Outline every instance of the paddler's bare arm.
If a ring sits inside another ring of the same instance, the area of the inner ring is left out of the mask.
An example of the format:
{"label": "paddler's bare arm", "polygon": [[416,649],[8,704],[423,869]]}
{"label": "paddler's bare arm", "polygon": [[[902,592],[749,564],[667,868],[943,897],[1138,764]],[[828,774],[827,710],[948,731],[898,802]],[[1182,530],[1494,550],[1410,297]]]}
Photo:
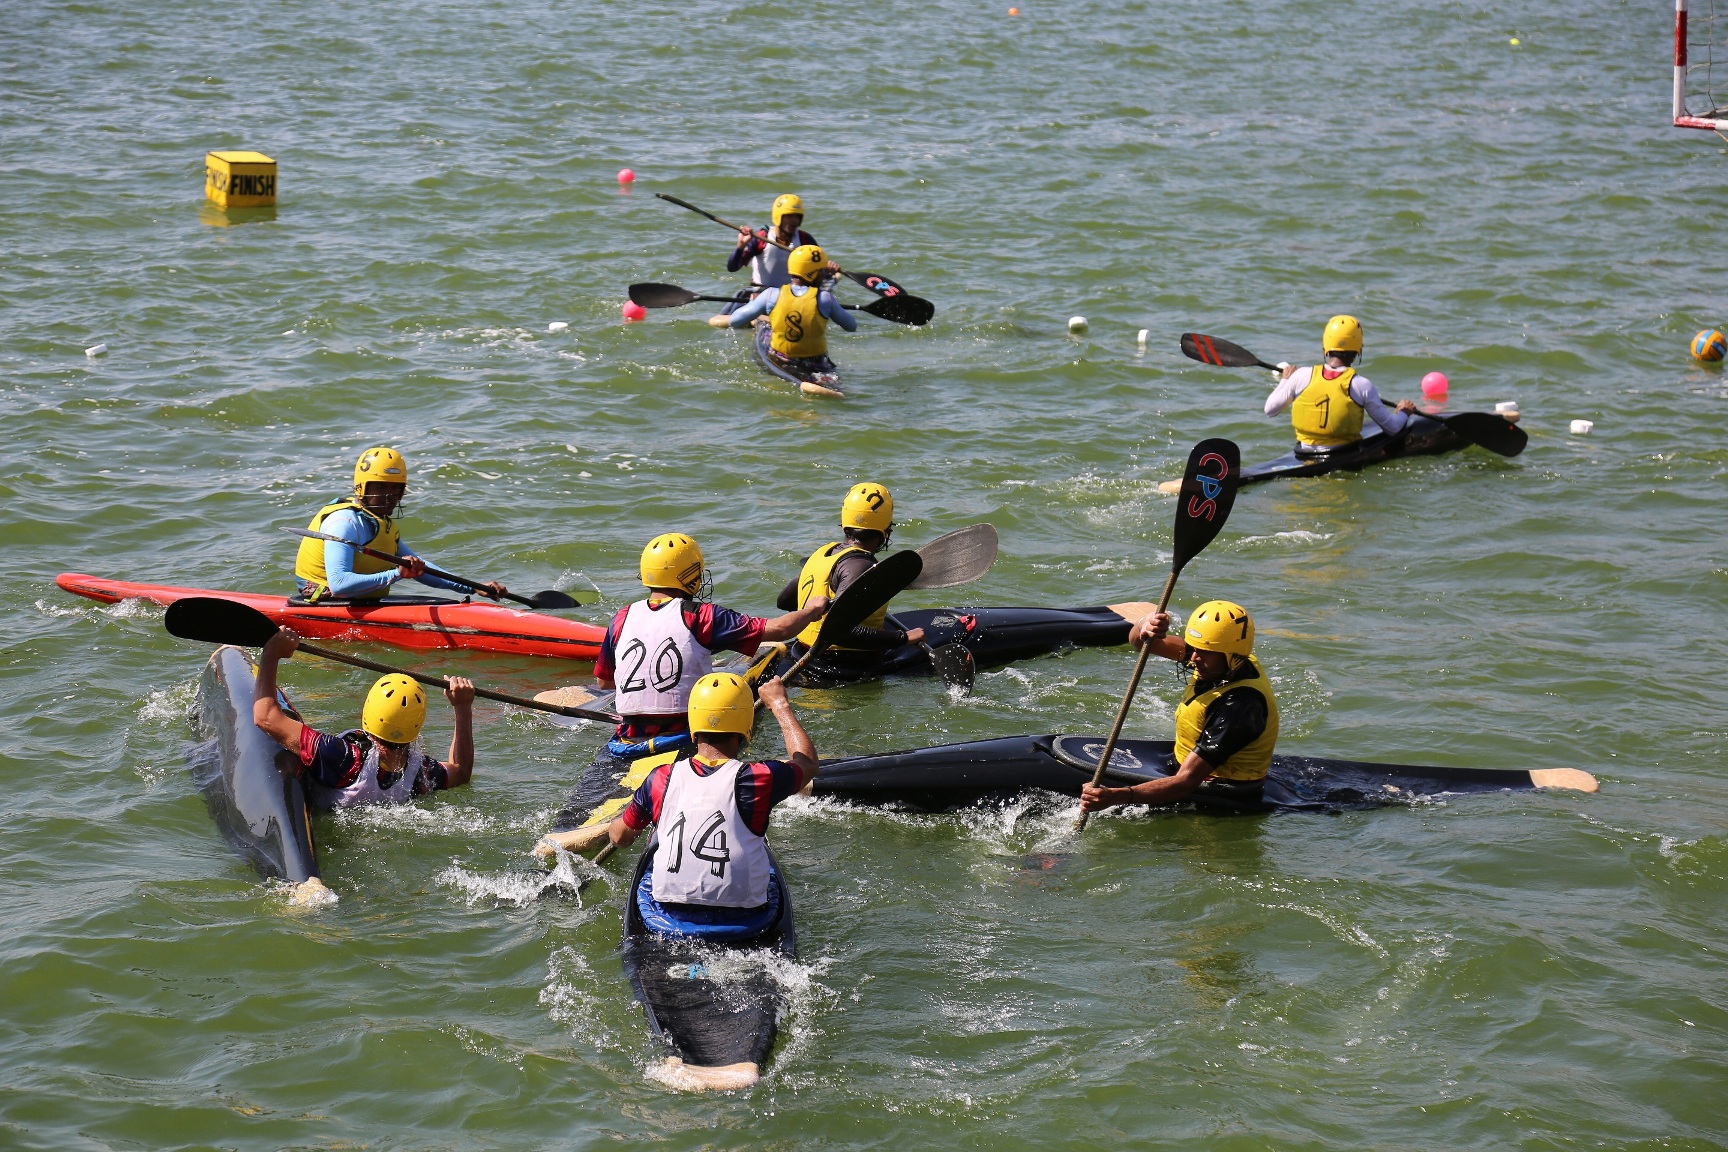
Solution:
{"label": "paddler's bare arm", "polygon": [[1214,770],[1196,751],[1190,754],[1173,775],[1123,788],[1101,787],[1089,783],[1083,786],[1081,801],[1082,811],[1089,812],[1122,805],[1144,804],[1156,806],[1174,804],[1190,796]]}
{"label": "paddler's bare arm", "polygon": [[1129,639],[1130,646],[1137,648],[1149,643],[1153,654],[1175,661],[1182,660],[1185,645],[1183,639],[1167,636],[1171,620],[1170,614],[1166,612],[1155,612],[1149,614],[1131,628]]}
{"label": "paddler's bare arm", "polygon": [[298,752],[304,725],[281,708],[277,695],[277,668],[280,661],[291,657],[298,647],[299,637],[289,629],[279,629],[262,649],[255,683],[254,706],[254,724],[286,749]]}
{"label": "paddler's bare arm", "polygon": [[790,703],[785,686],[780,679],[776,678],[764,682],[758,690],[758,698],[779,724],[789,760],[799,768],[802,775],[800,788],[810,783],[817,775],[819,764],[814,744],[800,723]]}
{"label": "paddler's bare arm", "polygon": [[475,757],[472,735],[472,702],[474,698],[474,684],[466,678],[453,676],[448,678],[448,685],[445,694],[453,709],[455,721],[448,757],[445,763],[447,774],[447,787],[454,788],[464,785],[470,780]]}
{"label": "paddler's bare arm", "polygon": [[783,641],[795,636],[810,624],[819,619],[827,612],[830,602],[828,596],[811,597],[804,608],[765,621],[761,639],[766,642]]}

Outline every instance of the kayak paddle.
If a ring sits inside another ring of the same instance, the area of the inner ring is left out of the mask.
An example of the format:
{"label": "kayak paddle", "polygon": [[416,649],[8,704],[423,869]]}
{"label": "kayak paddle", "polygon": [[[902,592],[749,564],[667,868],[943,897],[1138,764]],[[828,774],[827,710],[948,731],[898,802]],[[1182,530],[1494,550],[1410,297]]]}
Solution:
{"label": "kayak paddle", "polygon": [[[481,594],[493,599],[507,599],[535,609],[566,609],[599,602],[598,592],[580,592],[577,597],[554,590],[544,590],[531,597],[524,597],[508,591],[496,596],[482,584],[426,565],[425,573],[463,586],[473,593]],[[353,544],[336,536],[298,528],[280,527],[282,532],[312,539],[345,544],[366,555],[402,566],[407,564],[406,558],[366,546]]]}
{"label": "kayak paddle", "polygon": [[[278,626],[262,613],[244,604],[214,597],[185,597],[168,605],[163,624],[172,635],[189,640],[249,648],[262,648],[278,630]],[[297,650],[328,660],[385,674],[403,674],[429,686],[447,689],[448,681],[442,677],[413,671],[339,653],[302,641]],[[610,713],[573,706],[561,706],[477,688],[476,696],[523,708],[615,724],[619,718]]]}
{"label": "kayak paddle", "polygon": [[[970,695],[976,676],[976,663],[972,652],[959,640],[935,648],[926,640],[920,640],[917,645],[928,657],[935,672],[946,686],[959,689],[962,695]],[[904,624],[890,616],[888,621],[904,628]]]}
{"label": "kayak paddle", "polygon": [[[1451,416],[1420,412],[1425,417],[1445,425],[1463,440],[1504,457],[1515,457],[1523,451],[1529,436],[1515,424],[1496,414],[1484,413],[1462,413]],[[1224,339],[1193,333],[1183,333],[1180,338],[1181,351],[1191,359],[1210,365],[1226,367],[1258,367],[1281,373],[1279,366],[1265,362],[1244,348]]]}
{"label": "kayak paddle", "polygon": [[995,562],[998,552],[998,535],[993,526],[987,523],[980,523],[948,533],[931,541],[917,551],[923,562],[922,573],[908,586],[913,589],[930,589],[951,587],[971,582],[985,574]]}
{"label": "kayak paddle", "polygon": [[788,683],[818,653],[841,640],[874,612],[885,605],[914,581],[922,571],[922,560],[917,552],[906,550],[891,555],[869,569],[839,592],[822,619],[818,635],[805,653],[784,673],[776,678]]}
{"label": "kayak paddle", "polygon": [[[679,307],[697,301],[740,303],[737,297],[700,294],[672,284],[646,282],[629,285],[628,294],[631,301],[646,309]],[[849,310],[866,313],[895,323],[910,326],[924,326],[934,311],[919,306],[928,304],[915,297],[903,296],[883,296],[864,306],[841,305]]]}
{"label": "kayak paddle", "polygon": [[[1213,438],[1201,441],[1191,451],[1182,481],[1173,533],[1173,560],[1156,612],[1165,611],[1176,582],[1185,565],[1214,539],[1226,520],[1233,505],[1240,464],[1239,446],[1227,439]],[[1152,649],[1150,644],[1143,642],[1130,680],[1092,778],[1093,786],[1099,784],[1114,752]],[[1088,816],[1083,810],[1075,823],[1076,832],[1084,829]]]}
{"label": "kayak paddle", "polygon": [[[842,275],[881,297],[901,297],[918,302],[920,306],[928,309],[924,323],[933,315],[934,307],[929,302],[913,296],[894,281],[879,274],[843,271]],[[745,231],[741,227],[726,221],[682,199],[663,193],[656,193],[657,197],[687,209],[730,229],[735,233]],[[791,247],[769,236],[765,238],[767,243],[789,251]]]}

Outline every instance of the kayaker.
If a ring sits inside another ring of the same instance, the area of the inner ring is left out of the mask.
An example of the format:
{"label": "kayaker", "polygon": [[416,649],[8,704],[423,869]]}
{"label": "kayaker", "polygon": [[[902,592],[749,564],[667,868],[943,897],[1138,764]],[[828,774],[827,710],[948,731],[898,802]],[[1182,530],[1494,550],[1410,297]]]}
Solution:
{"label": "kayaker", "polygon": [[297,755],[300,773],[308,784],[308,800],[322,809],[405,803],[426,793],[463,786],[469,781],[474,760],[471,707],[475,688],[467,678],[451,677],[445,694],[454,711],[454,729],[446,761],[433,760],[416,743],[427,715],[426,691],[415,679],[395,672],[375,682],[364,702],[360,729],[329,735],[314,729],[282,710],[277,694],[277,664],[295,653],[300,638],[290,630],[280,628],[262,648],[255,682],[253,722],[284,748]]}
{"label": "kayaker", "polygon": [[705,601],[704,586],[709,583],[700,546],[688,535],[668,532],[651,540],[641,555],[639,571],[648,596],[618,611],[607,630],[594,670],[603,688],[616,690],[615,705],[621,719],[607,750],[615,757],[631,759],[677,748],[690,742],[687,716],[692,685],[712,670],[712,652],[726,650],[752,656],[762,643],[789,639],[808,626],[814,627],[828,609],[829,597],[815,597],[792,612],[766,620]]}
{"label": "kayaker", "polygon": [[793,373],[825,373],[837,370],[827,354],[826,327],[830,320],[849,332],[857,330],[857,322],[819,282],[829,264],[820,247],[804,244],[788,255],[786,265],[792,281],[778,287],[770,287],[733,312],[717,314],[709,319],[709,325],[719,328],[743,328],[766,314],[770,328],[769,355],[775,362]]}
{"label": "kayaker", "polygon": [[[790,250],[807,245],[816,246],[818,241],[801,227],[804,217],[804,207],[798,195],[788,193],[777,197],[772,203],[770,227],[758,230],[740,229],[737,244],[727,263],[727,271],[735,272],[748,265],[751,273],[751,284],[740,304],[767,288],[780,287],[790,281],[787,265]],[[827,261],[828,274],[835,277],[842,272],[837,263]],[[739,305],[728,306],[728,312]]]}
{"label": "kayaker", "polygon": [[814,745],[796,717],[783,684],[776,678],[762,684],[759,698],[778,723],[789,759],[743,762],[738,758],[752,730],[756,704],[748,684],[734,674],[706,674],[691,690],[688,723],[697,740],[693,754],[651,771],[607,831],[613,845],[628,846],[651,824],[662,830],[652,864],[652,883],[643,885],[638,898],[655,906],[644,910],[644,918],[675,933],[680,920],[711,931],[716,924],[746,924],[758,920],[769,922],[770,863],[765,841],[772,809],[817,777],[818,761]]}
{"label": "kayaker", "polygon": [[[854,485],[843,500],[840,517],[843,540],[822,545],[809,556],[799,573],[780,593],[776,605],[784,611],[804,606],[812,597],[832,598],[876,564],[876,555],[890,542],[893,526],[893,499],[888,489],[879,484],[867,482]],[[818,663],[841,669],[874,664],[882,653],[924,640],[923,628],[907,630],[887,621],[886,603],[857,628],[821,655]],[[798,646],[812,644],[821,628],[813,623],[797,636]]]}
{"label": "kayaker", "polygon": [[1084,786],[1082,793],[1082,810],[1089,812],[1122,805],[1170,805],[1189,798],[1235,807],[1257,806],[1278,734],[1279,716],[1270,681],[1252,653],[1254,625],[1247,611],[1235,603],[1215,599],[1199,606],[1189,619],[1182,638],[1169,637],[1170,614],[1155,612],[1142,619],[1130,632],[1130,645],[1150,644],[1153,654],[1191,666],[1194,673],[1175,711],[1174,774],[1128,787]]}
{"label": "kayaker", "polygon": [[1339,315],[1329,319],[1323,333],[1323,363],[1308,368],[1281,364],[1281,379],[1265,402],[1264,413],[1273,417],[1289,406],[1299,455],[1320,455],[1356,444],[1361,439],[1364,413],[1390,436],[1402,431],[1417,408],[1411,400],[1400,400],[1389,408],[1369,379],[1352,367],[1364,347],[1361,324],[1353,316]]}
{"label": "kayaker", "polygon": [[[307,530],[340,537],[347,543],[302,538],[296,557],[295,571],[300,599],[313,604],[330,598],[366,600],[382,598],[398,581],[412,579],[435,588],[466,592],[470,589],[425,572],[426,563],[403,542],[393,515],[406,491],[408,476],[406,460],[396,449],[381,445],[366,450],[355,463],[352,496],[328,503],[312,517]],[[360,545],[409,558],[409,564],[399,565],[358,552]],[[507,589],[495,581],[478,589],[497,600]]]}

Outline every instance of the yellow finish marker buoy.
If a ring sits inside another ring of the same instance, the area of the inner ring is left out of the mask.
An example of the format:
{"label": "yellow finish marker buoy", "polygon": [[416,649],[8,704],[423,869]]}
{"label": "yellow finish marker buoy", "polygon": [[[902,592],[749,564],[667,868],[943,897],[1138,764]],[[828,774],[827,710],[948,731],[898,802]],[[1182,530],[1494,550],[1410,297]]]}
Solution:
{"label": "yellow finish marker buoy", "polygon": [[1515,47],[1520,46],[1521,42],[1519,38],[1513,37],[1509,39],[1509,45]]}
{"label": "yellow finish marker buoy", "polygon": [[277,162],[259,151],[211,151],[206,154],[206,197],[220,208],[266,207],[275,205],[277,189]]}

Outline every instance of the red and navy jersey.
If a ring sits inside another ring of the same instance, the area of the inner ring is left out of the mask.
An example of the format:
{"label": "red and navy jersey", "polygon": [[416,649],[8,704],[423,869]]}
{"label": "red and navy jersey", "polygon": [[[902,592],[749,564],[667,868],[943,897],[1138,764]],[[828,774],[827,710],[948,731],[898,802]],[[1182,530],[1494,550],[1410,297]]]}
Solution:
{"label": "red and navy jersey", "polygon": [[[741,247],[735,247],[728,259],[727,270],[734,273],[747,265],[766,248],[764,234],[777,234],[774,228],[756,230],[753,240]],[[812,235],[800,228],[797,232],[796,242],[788,246],[794,248],[806,245],[816,245],[817,241]]]}
{"label": "red and navy jersey", "polygon": [[[766,761],[744,764],[738,774],[736,792],[739,813],[748,829],[760,836],[766,834],[772,808],[798,791],[804,783],[803,771],[795,764],[783,761]],[[639,832],[659,819],[673,764],[668,763],[655,768],[637,789],[621,816],[627,826]],[[708,776],[724,765],[710,765],[691,756],[690,761],[699,776]]]}
{"label": "red and navy jersey", "polygon": [[[752,657],[760,646],[765,621],[715,604],[699,604],[687,599],[679,599],[685,623],[699,644],[711,651],[731,650]],[[595,667],[596,678],[609,681],[615,679],[617,642],[629,610],[628,605],[616,613],[606,632]],[[668,602],[664,597],[650,596],[650,604],[661,610],[659,606]]]}
{"label": "red and navy jersey", "polygon": [[[357,780],[370,750],[370,741],[363,733],[325,734],[303,724],[298,752],[303,775],[309,774],[316,783],[333,790],[346,789]],[[426,756],[421,771],[412,785],[412,794],[418,796],[448,788],[448,768],[442,763]],[[381,787],[387,788],[393,785],[396,778],[392,776],[389,781],[380,780]]]}

